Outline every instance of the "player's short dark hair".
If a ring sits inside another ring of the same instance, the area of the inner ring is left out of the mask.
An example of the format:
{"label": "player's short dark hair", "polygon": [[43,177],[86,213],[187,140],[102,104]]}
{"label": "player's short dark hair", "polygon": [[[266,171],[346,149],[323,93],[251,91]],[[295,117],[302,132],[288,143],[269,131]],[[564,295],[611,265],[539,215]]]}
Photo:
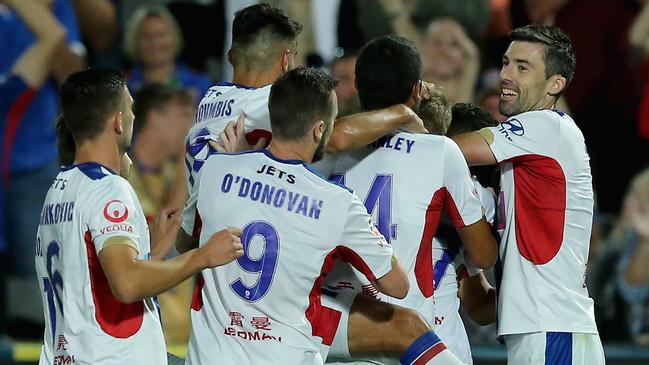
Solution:
{"label": "player's short dark hair", "polygon": [[518,41],[538,43],[545,45],[544,61],[545,65],[545,75],[547,79],[554,75],[561,75],[566,79],[567,83],[571,81],[573,77],[576,63],[576,58],[573,46],[569,37],[557,27],[545,25],[528,25],[514,29],[509,34],[511,41]]}
{"label": "player's short dark hair", "polygon": [[393,35],[389,35],[373,39],[361,49],[356,64],[355,73],[358,92],[362,108],[366,110],[378,109],[405,102],[409,99],[414,85],[420,79],[421,69],[421,60],[417,49],[413,43],[405,38]]}
{"label": "player's short dark hair", "polygon": [[486,127],[493,127],[498,125],[498,123],[489,112],[471,103],[457,103],[451,108],[452,116],[451,123],[446,133],[446,135],[450,137],[461,134],[479,130]]}
{"label": "player's short dark hair", "polygon": [[97,137],[104,129],[107,118],[112,113],[124,111],[125,103],[126,82],[122,74],[117,70],[106,68],[89,68],[69,75],[61,87],[60,94],[60,101],[63,119],[77,144],[83,141]]}
{"label": "player's short dark hair", "polygon": [[445,95],[437,87],[430,90],[431,95],[428,99],[422,100],[417,111],[418,115],[422,120],[426,129],[432,134],[441,135],[445,134],[451,122],[451,107]]}
{"label": "player's short dark hair", "polygon": [[285,140],[296,140],[305,136],[315,121],[320,120],[326,121],[333,117],[334,110],[331,94],[337,83],[328,74],[316,69],[299,67],[284,74],[272,85],[269,98],[269,110],[272,133],[274,137]]}
{"label": "player's short dark hair", "polygon": [[69,129],[63,119],[62,115],[59,115],[55,121],[55,127],[57,144],[57,148],[59,159],[60,165],[65,166],[72,165],[75,159],[76,147],[73,137]]}
{"label": "player's short dark hair", "polygon": [[133,111],[135,117],[134,132],[136,134],[146,125],[147,117],[151,110],[163,108],[169,103],[173,101],[177,101],[186,105],[192,105],[194,101],[191,94],[184,90],[164,84],[156,83],[148,83],[141,87],[134,96]]}
{"label": "player's short dark hair", "polygon": [[249,6],[236,12],[232,28],[232,50],[234,59],[239,60],[246,56],[245,51],[251,46],[258,48],[260,41],[280,41],[291,42],[295,40],[302,30],[302,25],[291,19],[280,9],[268,4],[262,3]]}

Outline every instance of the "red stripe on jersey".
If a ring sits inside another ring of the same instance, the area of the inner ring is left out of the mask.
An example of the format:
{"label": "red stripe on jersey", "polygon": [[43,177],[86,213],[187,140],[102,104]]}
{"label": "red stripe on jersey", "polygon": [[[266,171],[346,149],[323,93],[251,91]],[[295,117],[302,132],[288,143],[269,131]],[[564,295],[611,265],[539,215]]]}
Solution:
{"label": "red stripe on jersey", "polygon": [[246,137],[247,141],[249,144],[254,146],[261,138],[266,138],[267,142],[267,144],[262,147],[267,147],[270,142],[272,138],[272,133],[269,131],[261,129],[256,129],[246,133]]}
{"label": "red stripe on jersey", "polygon": [[555,257],[562,245],[565,225],[566,195],[566,180],[562,168],[556,160],[548,157],[536,155],[526,155],[509,160],[513,165],[515,199],[515,222],[517,243],[521,256],[536,265],[545,264]]}
{"label": "red stripe on jersey", "polygon": [[420,290],[425,297],[432,297],[434,289],[434,279],[432,253],[432,242],[437,230],[440,220],[442,211],[444,211],[453,222],[454,226],[460,228],[466,226],[452,197],[446,188],[442,187],[435,192],[427,208],[425,216],[425,223],[419,248],[417,254],[415,265],[415,273]]}
{"label": "red stripe on jersey", "polygon": [[441,352],[447,349],[444,343],[440,341],[425,352],[417,359],[411,364],[414,365],[425,365],[429,361],[439,354]]}
{"label": "red stripe on jersey", "polygon": [[334,267],[338,246],[326,256],[319,277],[315,280],[314,284],[309,294],[309,305],[306,310],[305,315],[312,327],[312,336],[322,337],[322,343],[328,346],[332,344],[338,325],[340,321],[341,313],[331,308],[322,306],[321,299],[321,285],[326,275]]}
{"label": "red stripe on jersey", "polygon": [[11,152],[20,123],[30,104],[36,95],[36,89],[30,88],[21,93],[16,99],[12,105],[7,115],[7,123],[4,136],[2,166],[2,177],[4,184],[7,184],[9,180],[10,170]]}
{"label": "red stripe on jersey", "polygon": [[200,235],[202,228],[202,220],[199,212],[197,208],[196,210],[192,234],[193,238],[200,239]]}
{"label": "red stripe on jersey", "polygon": [[106,277],[99,261],[91,235],[88,230],[84,236],[87,251],[87,255],[92,294],[95,307],[95,317],[101,329],[107,334],[116,338],[127,338],[137,333],[141,328],[143,321],[144,307],[143,301],[127,304],[123,303],[113,296]]}
{"label": "red stripe on jersey", "polygon": [[200,272],[196,274],[196,282],[194,290],[192,299],[191,308],[196,311],[200,311],[203,307],[204,303],[203,302],[202,294],[202,290],[205,284],[204,278]]}

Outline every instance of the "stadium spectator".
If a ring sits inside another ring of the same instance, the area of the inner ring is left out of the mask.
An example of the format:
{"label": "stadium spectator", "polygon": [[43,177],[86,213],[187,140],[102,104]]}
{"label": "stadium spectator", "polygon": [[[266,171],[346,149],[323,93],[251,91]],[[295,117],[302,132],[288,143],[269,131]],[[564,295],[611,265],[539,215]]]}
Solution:
{"label": "stadium spectator", "polygon": [[619,265],[618,284],[621,296],[630,307],[628,318],[632,336],[637,343],[645,346],[649,346],[649,264],[649,205],[649,169],[646,169],[633,178],[624,200],[623,211],[613,235],[614,239],[622,244],[623,250]]}
{"label": "stadium spectator", "polygon": [[182,63],[176,60],[184,44],[182,32],[172,14],[163,7],[145,7],[137,8],[126,25],[124,40],[124,51],[127,57],[134,63],[134,67],[129,71],[127,78],[130,90],[135,93],[146,83],[159,83],[189,90],[197,102],[203,97],[211,85],[211,81],[204,75],[194,72]]}
{"label": "stadium spectator", "polygon": [[9,300],[8,307],[9,316],[12,323],[11,333],[16,336],[34,336],[33,326],[42,324],[41,301],[35,300],[40,291],[34,275],[33,255],[34,242],[41,206],[47,190],[58,168],[53,123],[58,112],[57,93],[57,81],[61,81],[71,72],[81,67],[84,61],[84,49],[80,41],[74,12],[68,0],[42,1],[24,1],[7,0],[0,3],[0,42],[2,49],[0,56],[0,78],[3,85],[2,109],[0,113],[2,120],[2,149],[0,193],[0,241],[4,241],[9,249],[9,296],[2,296],[2,301]]}
{"label": "stadium spectator", "polygon": [[451,18],[434,20],[429,25],[422,39],[422,76],[424,80],[435,83],[436,87],[441,88],[446,95],[449,101],[453,104],[460,102],[472,102],[474,98],[474,91],[476,86],[480,65],[479,53],[478,49],[471,39],[467,36],[461,25]]}
{"label": "stadium spectator", "polygon": [[355,85],[355,76],[354,72],[357,58],[357,52],[352,50],[346,50],[339,48],[340,53],[333,59],[331,67],[331,75],[333,79],[338,81],[335,89],[338,100],[338,117],[342,117],[360,112],[361,111],[360,102]]}
{"label": "stadium spectator", "polygon": [[[174,207],[174,203],[170,201],[173,185],[178,174],[178,168],[185,168],[177,163],[177,156],[184,147],[184,137],[191,124],[195,111],[193,98],[189,93],[162,84],[147,84],[140,89],[135,96],[133,109],[135,117],[134,142],[132,148],[133,164],[128,179],[137,195],[149,225],[152,226],[158,213],[168,207]],[[188,279],[177,286],[158,296],[164,333],[167,343],[186,343],[189,337],[189,310],[194,280]],[[172,247],[157,247],[153,250],[168,250]],[[181,169],[182,180],[184,184],[184,175]],[[152,255],[157,255],[152,250]]]}

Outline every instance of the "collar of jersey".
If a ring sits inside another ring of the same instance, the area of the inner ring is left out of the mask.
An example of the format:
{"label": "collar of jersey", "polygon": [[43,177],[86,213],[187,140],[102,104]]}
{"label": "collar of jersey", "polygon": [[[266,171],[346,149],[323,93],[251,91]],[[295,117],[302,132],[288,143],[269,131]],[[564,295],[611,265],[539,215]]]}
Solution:
{"label": "collar of jersey", "polygon": [[256,87],[248,86],[240,84],[223,81],[216,83],[216,86],[233,86],[237,88],[239,88],[253,90],[257,89]]}
{"label": "collar of jersey", "polygon": [[288,160],[281,159],[275,156],[267,149],[262,149],[261,151],[268,157],[278,162],[289,164],[297,165],[301,165],[308,166],[308,163],[302,160],[298,160],[294,159]]}
{"label": "collar of jersey", "polygon": [[79,168],[79,170],[84,171],[100,169],[102,168],[114,175],[118,174],[111,169],[99,163],[95,162],[85,162],[83,163],[75,164],[61,167],[61,171],[66,171],[70,170],[74,168]]}

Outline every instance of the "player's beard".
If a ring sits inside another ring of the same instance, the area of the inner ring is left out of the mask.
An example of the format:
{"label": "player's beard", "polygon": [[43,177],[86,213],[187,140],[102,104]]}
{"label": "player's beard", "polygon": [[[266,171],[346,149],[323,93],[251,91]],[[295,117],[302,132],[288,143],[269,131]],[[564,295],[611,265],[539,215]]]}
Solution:
{"label": "player's beard", "polygon": [[320,161],[324,156],[324,151],[326,143],[325,138],[322,138],[318,144],[315,151],[312,159],[312,163],[314,163]]}

